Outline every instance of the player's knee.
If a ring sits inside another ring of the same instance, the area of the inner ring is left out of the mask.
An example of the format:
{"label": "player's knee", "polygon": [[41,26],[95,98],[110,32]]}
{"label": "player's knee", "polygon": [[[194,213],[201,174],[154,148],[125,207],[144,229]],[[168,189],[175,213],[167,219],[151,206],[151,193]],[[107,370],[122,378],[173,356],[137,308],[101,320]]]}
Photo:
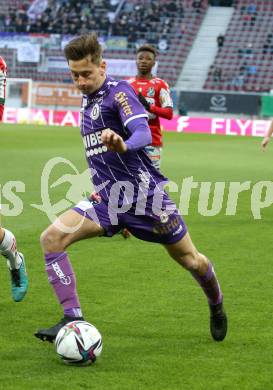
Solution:
{"label": "player's knee", "polygon": [[184,253],[186,254],[181,254],[179,261],[184,268],[191,272],[195,272],[200,270],[201,267],[202,269],[203,259],[204,256],[197,251],[192,251],[194,252]]}
{"label": "player's knee", "polygon": [[52,242],[53,238],[51,234],[49,232],[49,228],[48,228],[44,231],[43,231],[40,237],[40,243],[43,249],[46,250],[49,245],[50,247],[50,242]]}
{"label": "player's knee", "polygon": [[40,238],[40,242],[42,247],[45,252],[53,252],[62,250],[61,247],[61,238],[57,230],[51,225],[41,234]]}

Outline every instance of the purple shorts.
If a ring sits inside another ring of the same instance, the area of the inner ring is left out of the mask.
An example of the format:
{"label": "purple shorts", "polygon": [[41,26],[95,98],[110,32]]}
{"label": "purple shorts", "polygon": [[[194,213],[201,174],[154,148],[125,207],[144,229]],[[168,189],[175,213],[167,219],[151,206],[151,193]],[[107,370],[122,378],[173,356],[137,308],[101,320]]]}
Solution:
{"label": "purple shorts", "polygon": [[[136,209],[133,204],[128,211],[121,213],[117,213],[113,216],[108,204],[102,200],[98,204],[98,202],[87,199],[80,201],[73,209],[82,215],[94,221],[102,227],[105,231],[105,236],[111,237],[122,229],[127,228],[130,232],[133,235],[139,239],[151,242],[165,244],[172,244],[178,242],[187,233],[187,228],[180,214],[175,205],[166,194],[162,206],[162,212],[155,214],[152,209],[152,204],[148,198],[145,210],[145,215],[136,215]],[[164,211],[166,207],[172,207],[172,212]]]}

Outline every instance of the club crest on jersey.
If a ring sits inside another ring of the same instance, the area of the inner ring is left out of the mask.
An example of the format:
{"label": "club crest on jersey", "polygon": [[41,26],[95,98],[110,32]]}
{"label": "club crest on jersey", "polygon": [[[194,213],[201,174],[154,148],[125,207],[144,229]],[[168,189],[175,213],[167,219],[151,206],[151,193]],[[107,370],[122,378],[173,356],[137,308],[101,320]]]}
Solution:
{"label": "club crest on jersey", "polygon": [[147,94],[148,97],[154,97],[155,95],[155,91],[153,87],[149,87]]}
{"label": "club crest on jersey", "polygon": [[100,107],[98,103],[96,103],[93,107],[91,111],[91,114],[90,115],[93,120],[99,119],[98,118],[100,114]]}
{"label": "club crest on jersey", "polygon": [[[155,234],[164,235],[169,234],[173,232],[173,235],[179,234],[183,228],[183,227],[180,223],[180,219],[178,216],[172,215],[168,216],[167,214],[163,212],[160,216],[160,222],[154,224],[153,231]],[[163,214],[164,215],[163,220],[164,220],[163,222],[161,218]]]}

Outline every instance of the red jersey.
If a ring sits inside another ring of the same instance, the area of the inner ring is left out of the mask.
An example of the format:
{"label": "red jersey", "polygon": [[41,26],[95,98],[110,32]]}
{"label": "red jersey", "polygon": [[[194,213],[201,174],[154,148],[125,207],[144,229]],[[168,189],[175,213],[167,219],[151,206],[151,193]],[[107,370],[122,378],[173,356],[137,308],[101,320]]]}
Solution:
{"label": "red jersey", "polygon": [[[155,77],[149,79],[136,77],[128,80],[131,85],[137,94],[140,92],[146,99],[151,105],[150,108],[150,112],[148,112],[148,123],[151,130],[152,138],[152,146],[162,146],[162,134],[161,130],[159,117],[161,116],[171,120],[173,112],[173,103],[171,98],[168,84],[163,80],[159,78]],[[165,114],[163,110],[161,115],[158,108],[169,108]]]}
{"label": "red jersey", "polygon": [[3,116],[4,108],[6,93],[6,82],[7,70],[7,66],[3,58],[0,55],[0,121],[2,121]]}

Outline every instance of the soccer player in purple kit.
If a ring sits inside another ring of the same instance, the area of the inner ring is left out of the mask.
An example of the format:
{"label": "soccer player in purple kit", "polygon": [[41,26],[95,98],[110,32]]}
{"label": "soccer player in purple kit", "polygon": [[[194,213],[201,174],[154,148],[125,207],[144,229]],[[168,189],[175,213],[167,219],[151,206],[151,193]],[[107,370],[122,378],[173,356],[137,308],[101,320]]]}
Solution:
{"label": "soccer player in purple kit", "polygon": [[203,254],[199,253],[192,242],[184,222],[175,205],[164,190],[167,180],[152,164],[143,148],[151,142],[151,135],[147,120],[147,114],[130,85],[125,81],[117,81],[106,76],[106,64],[102,57],[102,50],[95,34],[87,34],[74,39],[68,43],[64,50],[74,83],[83,95],[81,110],[81,132],[86,156],[95,190],[100,193],[101,202],[82,200],[72,209],[59,216],[41,235],[41,243],[44,254],[48,278],[64,311],[64,317],[54,326],[37,330],[34,336],[52,343],[63,324],[76,320],[84,320],[76,288],[76,279],[66,250],[73,242],[98,236],[112,236],[125,227],[136,237],[142,240],[162,244],[173,259],[192,274],[207,296],[210,310],[210,328],[213,339],[217,341],[223,340],[227,332],[227,319],[223,306],[223,298],[217,278],[211,263]]}

